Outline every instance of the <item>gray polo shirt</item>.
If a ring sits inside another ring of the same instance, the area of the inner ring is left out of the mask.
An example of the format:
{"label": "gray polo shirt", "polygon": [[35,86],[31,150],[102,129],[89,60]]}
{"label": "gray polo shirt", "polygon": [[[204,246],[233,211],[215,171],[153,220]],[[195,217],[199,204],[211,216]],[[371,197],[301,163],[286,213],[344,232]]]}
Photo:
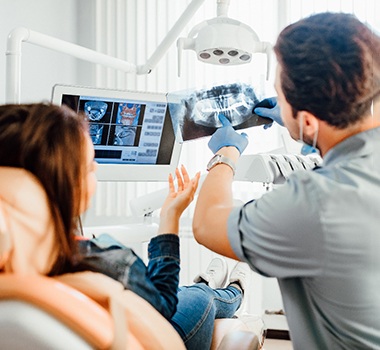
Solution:
{"label": "gray polo shirt", "polygon": [[276,277],[279,283],[294,349],[306,350],[319,349],[380,349],[380,127],[349,137],[329,151],[325,156],[323,166],[312,171],[300,171],[293,173],[285,184],[259,198],[233,210],[228,221],[228,234],[230,243],[236,255],[254,270],[265,276]]}

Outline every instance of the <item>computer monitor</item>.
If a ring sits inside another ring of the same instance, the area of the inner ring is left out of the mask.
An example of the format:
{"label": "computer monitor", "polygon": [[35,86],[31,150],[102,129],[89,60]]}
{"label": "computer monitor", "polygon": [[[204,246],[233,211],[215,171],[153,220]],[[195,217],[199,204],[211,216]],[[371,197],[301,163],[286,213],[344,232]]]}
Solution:
{"label": "computer monitor", "polygon": [[99,163],[97,175],[99,181],[166,181],[169,173],[173,173],[178,164],[181,148],[181,143],[176,140],[167,100],[165,93],[153,93],[83,87],[66,85],[55,85],[53,89],[52,103],[60,105],[67,105],[76,111],[83,111],[88,117],[90,133],[95,149],[95,160]]}

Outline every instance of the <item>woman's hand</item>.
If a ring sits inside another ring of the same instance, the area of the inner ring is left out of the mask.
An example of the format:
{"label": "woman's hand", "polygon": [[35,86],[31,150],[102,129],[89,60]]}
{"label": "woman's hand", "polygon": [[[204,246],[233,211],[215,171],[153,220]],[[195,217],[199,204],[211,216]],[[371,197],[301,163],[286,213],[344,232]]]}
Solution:
{"label": "woman's hand", "polygon": [[194,198],[195,193],[197,189],[200,176],[199,172],[195,175],[193,179],[190,179],[185,167],[182,164],[181,168],[181,172],[177,167],[176,171],[177,183],[177,191],[175,187],[173,176],[170,174],[168,179],[169,185],[169,193],[162,207],[160,215],[160,222],[158,234],[173,233],[178,234],[179,230],[179,221],[183,211],[187,208]]}

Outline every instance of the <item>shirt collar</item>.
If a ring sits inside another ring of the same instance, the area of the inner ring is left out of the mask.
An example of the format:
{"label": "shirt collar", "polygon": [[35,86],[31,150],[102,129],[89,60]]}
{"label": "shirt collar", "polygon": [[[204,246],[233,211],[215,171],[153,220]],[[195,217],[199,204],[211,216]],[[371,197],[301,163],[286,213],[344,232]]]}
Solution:
{"label": "shirt collar", "polygon": [[379,149],[380,145],[378,145],[380,142],[380,127],[376,127],[356,134],[346,139],[338,144],[328,151],[323,159],[323,165],[331,165],[338,162],[343,159],[360,157],[366,156],[373,153],[375,149],[375,144],[377,144],[376,148]]}

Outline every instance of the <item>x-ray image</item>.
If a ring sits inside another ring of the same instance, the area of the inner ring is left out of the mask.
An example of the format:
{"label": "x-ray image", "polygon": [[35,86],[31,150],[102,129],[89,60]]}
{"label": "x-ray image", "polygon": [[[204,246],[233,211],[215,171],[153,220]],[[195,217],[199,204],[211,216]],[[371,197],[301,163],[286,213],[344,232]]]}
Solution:
{"label": "x-ray image", "polygon": [[253,87],[247,84],[238,83],[213,87],[209,89],[180,91],[168,94],[169,109],[177,137],[182,141],[190,140],[206,136],[212,135],[216,129],[222,126],[217,115],[221,113],[225,115],[235,129],[242,129],[259,125],[270,124],[272,120],[260,117],[253,113],[253,109],[259,100]]}
{"label": "x-ray image", "polygon": [[136,134],[136,129],[137,127],[126,126],[122,125],[124,126],[116,126],[115,131],[114,145],[123,146],[133,146]]}
{"label": "x-ray image", "polygon": [[101,143],[103,131],[104,126],[100,124],[91,123],[89,126],[89,130],[92,141],[94,145],[102,144]]}
{"label": "x-ray image", "polygon": [[89,101],[85,103],[84,107],[84,111],[88,117],[90,121],[100,121],[100,119],[102,119],[106,112],[108,107],[107,103],[100,101]]}
{"label": "x-ray image", "polygon": [[117,124],[130,125],[137,125],[141,107],[141,106],[142,105],[138,104],[120,103],[118,107],[118,112],[116,122]]}

